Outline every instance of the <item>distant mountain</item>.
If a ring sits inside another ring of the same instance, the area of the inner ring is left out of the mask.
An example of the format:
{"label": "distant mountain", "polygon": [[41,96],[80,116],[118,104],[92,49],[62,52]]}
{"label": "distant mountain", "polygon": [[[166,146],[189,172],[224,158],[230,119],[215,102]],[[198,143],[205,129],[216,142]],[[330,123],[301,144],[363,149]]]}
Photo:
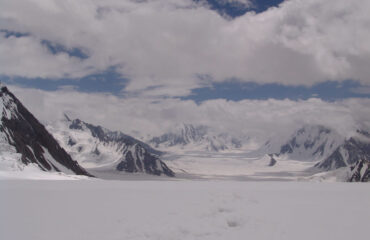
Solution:
{"label": "distant mountain", "polygon": [[176,148],[192,150],[222,151],[228,149],[236,149],[242,147],[242,141],[226,133],[218,134],[211,131],[209,127],[203,126],[196,126],[189,124],[182,124],[179,128],[174,131],[166,133],[158,137],[154,137],[148,141],[149,144],[157,148],[165,149],[172,148]]}
{"label": "distant mountain", "polygon": [[96,126],[77,119],[71,120],[66,116],[65,120],[61,122],[56,126],[49,126],[48,128],[73,157],[82,165],[88,168],[96,168],[105,169],[109,171],[123,171],[131,173],[139,172],[156,175],[174,176],[173,172],[160,158],[161,152],[154,149],[148,145],[132,137],[117,131],[111,131],[100,126]]}
{"label": "distant mountain", "polygon": [[271,161],[279,161],[279,158],[284,157],[295,160],[312,161],[317,161],[317,163],[313,166],[320,171],[330,171],[345,167],[351,170],[348,172],[350,172],[348,181],[369,181],[370,173],[369,174],[370,150],[370,134],[366,131],[359,129],[355,135],[347,139],[336,132],[335,131],[324,126],[319,126],[305,126],[294,133],[288,142],[282,145],[279,152],[275,154],[270,154]]}
{"label": "distant mountain", "polygon": [[62,172],[70,174],[74,174],[92,176],[83,168],[76,161],[72,160],[71,156],[65,151],[45,128],[23,105],[5,86],[1,86],[0,95],[1,118],[0,129],[0,165],[4,166],[4,163],[8,165],[12,163],[16,165],[20,163],[25,165],[34,164],[44,171],[51,171]]}
{"label": "distant mountain", "polygon": [[324,126],[316,125],[306,125],[295,132],[287,142],[280,147],[280,152],[277,153],[278,156],[284,155],[289,157],[290,159],[308,161],[317,161],[325,158],[331,154],[339,145],[343,143],[344,137],[339,134],[333,130]]}
{"label": "distant mountain", "polygon": [[345,167],[353,165],[357,165],[361,162],[365,163],[366,161],[370,161],[370,134],[366,131],[358,130],[356,135],[344,141],[341,145],[337,147],[334,152],[322,161],[315,165],[317,168],[325,170],[331,170],[336,169],[341,167]]}

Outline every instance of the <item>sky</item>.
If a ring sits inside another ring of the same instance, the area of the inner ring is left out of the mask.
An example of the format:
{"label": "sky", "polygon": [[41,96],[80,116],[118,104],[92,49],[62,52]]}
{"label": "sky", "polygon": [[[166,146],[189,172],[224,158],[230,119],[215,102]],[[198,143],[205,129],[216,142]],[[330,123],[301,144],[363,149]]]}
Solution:
{"label": "sky", "polygon": [[[210,0],[65,0],[0,0],[0,81],[10,86],[43,121],[49,121],[66,111],[77,117],[88,119],[92,122],[131,133],[157,134],[181,122],[193,122],[197,124],[216,125],[223,130],[232,131],[242,127],[248,132],[276,121],[276,112],[281,112],[281,125],[292,128],[305,123],[324,123],[346,129],[352,129],[369,124],[370,74],[370,2],[366,0]],[[265,112],[265,118],[272,119],[260,126],[256,123],[247,128],[244,123],[263,114],[257,112]],[[301,108],[306,110],[306,115],[292,116],[287,109]],[[332,114],[325,117],[314,115],[329,107]],[[198,113],[211,105],[216,111],[208,114]],[[255,116],[241,117],[241,111],[256,112]],[[93,109],[84,99],[99,103]],[[38,97],[32,97],[31,93],[38,93]],[[46,102],[54,102],[53,107]]]}

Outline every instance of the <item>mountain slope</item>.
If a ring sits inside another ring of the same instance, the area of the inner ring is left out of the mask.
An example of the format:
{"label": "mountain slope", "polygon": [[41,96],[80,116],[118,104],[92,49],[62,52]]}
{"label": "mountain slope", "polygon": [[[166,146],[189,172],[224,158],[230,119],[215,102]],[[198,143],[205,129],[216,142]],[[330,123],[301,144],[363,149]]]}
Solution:
{"label": "mountain slope", "polygon": [[228,149],[236,149],[242,147],[242,141],[225,133],[220,134],[214,133],[208,127],[200,125],[201,126],[196,126],[189,124],[183,124],[175,130],[164,134],[158,137],[154,137],[147,142],[157,148],[163,149],[174,148],[193,150],[220,151]]}
{"label": "mountain slope", "polygon": [[362,161],[370,161],[370,134],[365,131],[358,130],[356,135],[348,139],[342,144],[336,148],[332,154],[322,161],[315,165],[317,168],[325,170],[330,170],[342,167],[345,167],[353,165],[358,165]]}
{"label": "mountain slope", "polygon": [[7,156],[7,162],[12,161],[11,154],[14,158],[14,162],[19,160],[26,165],[32,163],[37,165],[41,170],[48,171],[64,172],[65,173],[92,176],[75,161],[70,156],[58,143],[46,129],[22,104],[5,86],[1,86],[0,94],[1,120],[0,128],[1,148],[1,156]]}
{"label": "mountain slope", "polygon": [[338,133],[333,130],[323,126],[317,125],[306,125],[298,130],[293,134],[288,142],[280,147],[280,152],[276,155],[285,155],[291,159],[297,160],[310,161],[315,161],[323,159],[330,155],[344,140],[344,137],[340,136]]}
{"label": "mountain slope", "polygon": [[53,126],[48,126],[48,128],[73,157],[78,160],[80,164],[87,168],[94,169],[103,169],[107,171],[123,171],[131,173],[139,172],[156,175],[174,176],[173,172],[164,162],[160,160],[159,156],[161,152],[154,149],[148,145],[132,137],[117,131],[111,131],[100,126],[96,126],[77,119],[71,120],[66,115],[66,119]]}

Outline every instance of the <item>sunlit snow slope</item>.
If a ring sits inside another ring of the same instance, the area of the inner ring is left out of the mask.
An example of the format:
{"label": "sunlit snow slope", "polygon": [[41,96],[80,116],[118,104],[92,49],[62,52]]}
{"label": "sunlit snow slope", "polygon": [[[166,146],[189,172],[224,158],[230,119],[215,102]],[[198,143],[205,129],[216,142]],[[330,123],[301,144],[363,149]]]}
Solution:
{"label": "sunlit snow slope", "polygon": [[75,159],[83,166],[91,171],[96,171],[97,176],[103,173],[107,174],[129,173],[143,173],[157,175],[174,176],[174,174],[160,158],[160,152],[152,148],[148,145],[132,137],[117,131],[111,131],[105,128],[87,123],[78,119],[71,120],[65,115],[65,119],[52,125],[48,126],[48,130],[58,139],[60,143],[71,155]]}

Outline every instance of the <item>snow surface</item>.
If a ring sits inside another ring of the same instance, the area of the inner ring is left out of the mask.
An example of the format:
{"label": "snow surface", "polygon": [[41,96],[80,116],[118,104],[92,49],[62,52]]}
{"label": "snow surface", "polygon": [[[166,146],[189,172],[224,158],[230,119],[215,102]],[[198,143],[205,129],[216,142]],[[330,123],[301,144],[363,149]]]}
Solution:
{"label": "snow surface", "polygon": [[247,153],[241,152],[212,152],[214,153],[199,151],[190,151],[179,154],[169,153],[161,157],[176,174],[176,178],[199,179],[225,179],[243,181],[330,181],[345,181],[348,179],[349,169],[345,168],[335,171],[318,173],[318,170],[313,168],[317,162],[304,161],[291,159],[286,156],[279,157],[273,156],[277,161],[274,166],[269,166],[271,159],[268,155],[253,157]]}
{"label": "snow surface", "polygon": [[0,239],[13,240],[31,239],[44,240],[78,240],[82,239],[131,240],[156,239],[160,240],[205,239],[215,240],[252,239],[281,239],[288,240],[337,239],[335,240],[364,239],[368,236],[368,216],[370,216],[370,185],[358,183],[314,183],[292,182],[248,182],[226,181],[111,181],[102,180],[80,181],[5,181],[0,181]]}

